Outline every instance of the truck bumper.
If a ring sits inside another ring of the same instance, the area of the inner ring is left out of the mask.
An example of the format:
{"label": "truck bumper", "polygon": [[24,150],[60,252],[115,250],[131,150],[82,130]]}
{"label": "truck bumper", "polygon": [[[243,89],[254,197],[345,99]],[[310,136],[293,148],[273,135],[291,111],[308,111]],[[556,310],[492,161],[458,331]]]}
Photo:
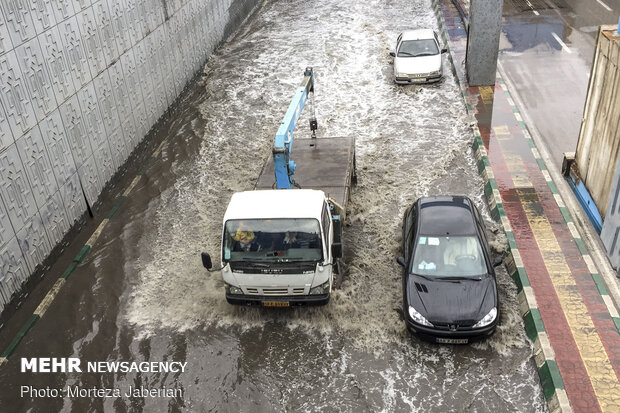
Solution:
{"label": "truck bumper", "polygon": [[329,302],[330,294],[317,295],[289,296],[258,296],[248,295],[226,294],[226,299],[228,303],[235,305],[255,306],[274,307],[310,306],[320,306],[325,305]]}

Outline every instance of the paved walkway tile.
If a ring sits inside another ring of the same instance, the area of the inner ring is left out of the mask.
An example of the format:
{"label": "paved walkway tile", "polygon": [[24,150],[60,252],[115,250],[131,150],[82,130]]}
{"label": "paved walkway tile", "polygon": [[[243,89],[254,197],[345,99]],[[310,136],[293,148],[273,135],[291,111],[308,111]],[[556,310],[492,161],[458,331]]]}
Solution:
{"label": "paved walkway tile", "polygon": [[[515,237],[510,249],[510,259],[516,268],[522,268],[526,278],[519,274],[518,286],[526,302],[524,318],[529,337],[539,345],[543,356],[536,360],[550,411],[600,412],[620,412],[620,335],[617,312],[557,190],[517,108],[500,76],[494,86],[476,87],[467,86],[464,68],[467,35],[457,10],[450,0],[435,0],[435,9],[449,44],[451,57],[468,111],[475,116],[477,123],[473,134],[479,133],[483,148],[477,148],[477,156],[482,158],[483,175],[493,190],[484,190],[490,198],[490,205],[504,225],[504,229]],[[556,366],[559,373],[551,389],[546,388]],[[540,343],[541,338],[550,342],[550,348]],[[484,165],[490,165],[490,172]]]}

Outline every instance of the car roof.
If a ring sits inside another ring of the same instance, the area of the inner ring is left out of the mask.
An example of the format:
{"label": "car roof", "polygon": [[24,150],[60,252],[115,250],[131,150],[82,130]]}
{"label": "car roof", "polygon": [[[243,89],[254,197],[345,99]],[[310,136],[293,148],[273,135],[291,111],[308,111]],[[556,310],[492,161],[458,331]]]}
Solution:
{"label": "car roof", "polygon": [[417,29],[415,30],[407,30],[402,32],[402,40],[407,40],[428,39],[434,39],[434,31],[431,29]]}
{"label": "car roof", "polygon": [[446,195],[442,196],[424,197],[418,200],[420,208],[418,224],[420,235],[468,235],[477,234],[474,212],[473,214],[474,206],[471,200],[465,196],[451,195]]}
{"label": "car roof", "polygon": [[263,219],[286,218],[315,218],[320,220],[325,199],[324,191],[308,189],[286,189],[284,190],[257,190],[240,192],[233,194],[224,217],[224,222],[233,219]]}

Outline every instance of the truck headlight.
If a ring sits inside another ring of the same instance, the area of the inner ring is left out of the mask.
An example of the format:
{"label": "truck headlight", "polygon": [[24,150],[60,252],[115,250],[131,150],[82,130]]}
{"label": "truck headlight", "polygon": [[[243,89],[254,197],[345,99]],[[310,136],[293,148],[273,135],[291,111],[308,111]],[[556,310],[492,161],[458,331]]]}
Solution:
{"label": "truck headlight", "polygon": [[410,316],[416,323],[431,327],[435,327],[413,307],[411,306],[410,305],[408,311]]}
{"label": "truck headlight", "polygon": [[473,328],[477,328],[484,327],[490,324],[496,319],[497,315],[497,308],[493,307],[482,319],[475,324],[474,323]]}
{"label": "truck headlight", "polygon": [[226,285],[226,292],[232,295],[239,295],[243,294],[243,292],[241,288],[227,284]]}
{"label": "truck headlight", "polygon": [[329,292],[329,280],[324,283],[318,286],[311,288],[309,294],[312,295],[317,295],[324,294]]}

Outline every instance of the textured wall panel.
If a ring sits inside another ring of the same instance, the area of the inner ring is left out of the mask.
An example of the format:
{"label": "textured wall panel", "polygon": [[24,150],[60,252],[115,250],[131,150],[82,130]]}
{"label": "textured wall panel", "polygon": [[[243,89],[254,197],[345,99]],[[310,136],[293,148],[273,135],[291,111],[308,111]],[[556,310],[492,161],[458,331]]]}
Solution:
{"label": "textured wall panel", "polygon": [[70,224],[67,217],[60,191],[56,191],[50,198],[45,206],[41,208],[40,213],[45,230],[52,247],[59,243],[70,228]]}
{"label": "textured wall panel", "polygon": [[56,0],[31,0],[30,4],[32,13],[32,18],[37,35],[52,27],[56,25],[55,8],[53,4]]}
{"label": "textured wall panel", "polygon": [[52,4],[53,4],[56,22],[59,23],[71,17],[76,13],[73,7],[73,0],[52,0]]}
{"label": "textured wall panel", "polygon": [[77,19],[84,47],[90,67],[90,71],[93,78],[95,77],[106,68],[106,63],[104,55],[104,50],[99,36],[97,24],[92,7],[90,7],[77,15]]}
{"label": "textured wall panel", "polygon": [[75,81],[76,89],[78,89],[90,82],[92,78],[86,53],[80,33],[76,17],[74,16],[58,24],[59,31],[66,53],[68,57],[72,75]]}
{"label": "textured wall panel", "polygon": [[146,0],[131,0],[135,3],[136,23],[136,43],[145,37],[146,37],[149,32],[148,29],[148,16],[146,12]]}
{"label": "textured wall panel", "polygon": [[5,114],[4,107],[0,99],[0,153],[9,146],[14,143],[14,140],[11,129]]}
{"label": "textured wall panel", "polygon": [[56,110],[47,118],[39,124],[43,140],[45,144],[58,186],[62,186],[70,177],[76,173],[76,168],[59,110]]}
{"label": "textured wall panel", "polygon": [[123,0],[108,0],[109,7],[113,26],[115,29],[117,44],[119,48],[119,55],[122,55],[126,51],[131,48],[132,45],[129,25],[130,19],[129,14],[126,14],[125,5]]}
{"label": "textured wall panel", "polygon": [[118,170],[123,164],[128,157],[129,153],[129,147],[126,142],[123,133],[122,128],[119,126],[118,128],[107,133],[110,146],[111,154],[114,165],[115,170]]}
{"label": "textured wall panel", "polygon": [[61,105],[59,109],[65,129],[69,145],[77,168],[79,168],[88,158],[92,156],[92,147],[86,131],[86,126],[82,114],[77,95],[73,95],[71,98]]}
{"label": "textured wall panel", "polygon": [[29,0],[1,0],[0,5],[6,22],[6,26],[12,41],[13,47],[16,47],[36,36],[36,32],[32,18],[31,13]]}
{"label": "textured wall panel", "polygon": [[52,83],[43,54],[39,45],[38,39],[34,38],[16,49],[16,54],[22,71],[22,75],[28,89],[33,108],[36,116],[39,121],[43,119],[57,107],[56,97],[52,87]]}
{"label": "textured wall panel", "polygon": [[74,173],[60,189],[60,192],[65,209],[66,214],[69,225],[71,225],[85,213],[87,209],[80,183],[79,178],[77,173]]}
{"label": "textured wall panel", "polygon": [[95,203],[106,181],[118,170],[155,122],[178,97],[188,81],[220,40],[229,18],[228,0],[162,0],[0,0],[0,256],[0,305],[4,305],[78,218],[85,216],[86,202]]}
{"label": "textured wall panel", "polygon": [[97,98],[94,83],[90,83],[77,93],[86,132],[86,135],[90,141],[93,150],[107,140],[100,112]]}
{"label": "textured wall panel", "polygon": [[146,27],[148,32],[152,32],[156,30],[159,26],[163,24],[165,20],[164,11],[162,0],[145,0],[146,22]]}
{"label": "textured wall panel", "polygon": [[133,142],[135,134],[135,123],[133,115],[131,102],[126,87],[121,63],[120,60],[109,68],[108,73],[109,73],[112,90],[118,111],[119,116],[123,131],[129,148],[132,149],[135,145]]}
{"label": "textured wall panel", "polygon": [[3,12],[0,6],[0,56],[13,48],[6,22]]}
{"label": "textured wall panel", "polygon": [[160,37],[159,40],[158,55],[163,63],[162,67],[168,105],[171,105],[176,99],[179,94],[175,88],[174,66],[173,62],[175,62],[175,54],[171,39],[169,35],[169,30],[168,25],[162,25],[157,31]]}
{"label": "textured wall panel", "polygon": [[95,203],[103,186],[99,177],[97,170],[97,166],[93,156],[90,156],[78,169],[78,176],[87,201],[91,206]]}
{"label": "textured wall panel", "polygon": [[2,231],[0,231],[0,248],[2,248],[16,235],[11,224],[9,216],[3,201],[0,196],[0,228],[2,228]]}
{"label": "textured wall panel", "polygon": [[108,6],[108,0],[101,0],[93,4],[93,11],[96,21],[106,63],[106,67],[111,65],[119,58],[119,51],[113,23],[111,17],[110,10]]}
{"label": "textured wall panel", "polygon": [[47,202],[49,198],[58,188],[46,148],[44,143],[38,125],[16,141],[16,145],[29,181],[31,190],[36,202],[38,208],[42,208]]}
{"label": "textured wall panel", "polygon": [[66,51],[62,43],[58,27],[54,27],[38,36],[39,43],[46,58],[53,89],[56,97],[56,102],[60,105],[77,91],[71,72],[71,65]]}
{"label": "textured wall panel", "polygon": [[114,161],[110,147],[106,137],[106,141],[101,143],[101,145],[94,149],[94,156],[98,171],[100,180],[102,186],[110,180],[115,171],[115,165]]}
{"label": "textured wall panel", "polygon": [[72,0],[73,5],[75,12],[76,13],[77,13],[87,8],[91,5],[91,0]]}
{"label": "textured wall panel", "polygon": [[109,69],[97,76],[93,81],[98,101],[102,119],[105,130],[108,134],[117,129],[120,125],[120,120],[116,103],[113,95],[112,86],[109,75]]}
{"label": "textured wall panel", "polygon": [[36,213],[37,207],[28,180],[27,175],[20,158],[17,148],[14,144],[0,154],[0,195],[3,201],[14,230],[18,231],[24,226],[28,219]]}
{"label": "textured wall panel", "polygon": [[37,212],[24,226],[21,230],[17,232],[17,240],[25,260],[31,272],[34,272],[35,268],[47,257],[52,248],[51,244],[48,238],[39,213]]}
{"label": "textured wall panel", "polygon": [[4,247],[0,248],[0,304],[4,306],[9,303],[14,292],[18,290],[22,283],[26,281],[30,272],[26,264],[16,237],[13,237]]}
{"label": "textured wall panel", "polygon": [[13,137],[19,137],[29,129],[36,125],[36,118],[25,83],[14,50],[0,56],[0,99],[4,107],[5,113],[13,133]]}

